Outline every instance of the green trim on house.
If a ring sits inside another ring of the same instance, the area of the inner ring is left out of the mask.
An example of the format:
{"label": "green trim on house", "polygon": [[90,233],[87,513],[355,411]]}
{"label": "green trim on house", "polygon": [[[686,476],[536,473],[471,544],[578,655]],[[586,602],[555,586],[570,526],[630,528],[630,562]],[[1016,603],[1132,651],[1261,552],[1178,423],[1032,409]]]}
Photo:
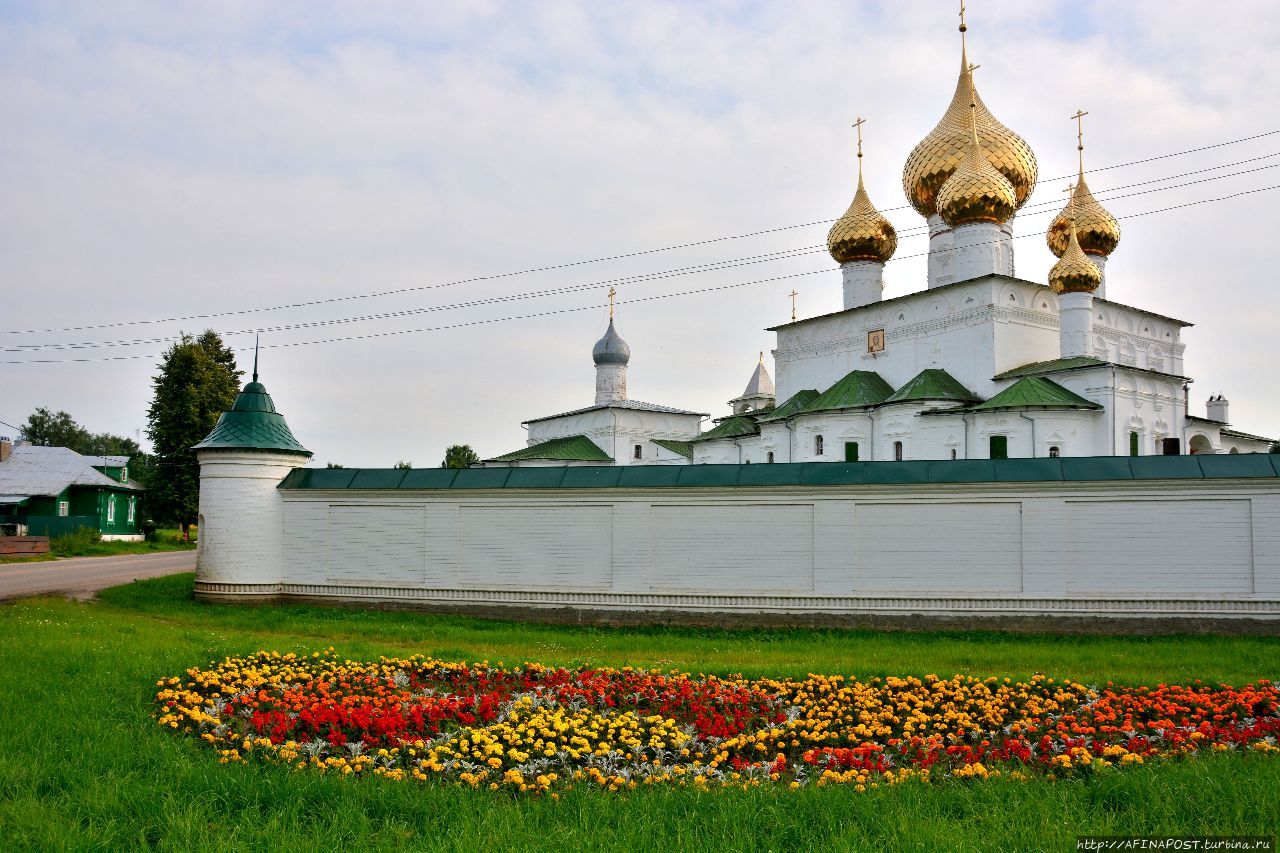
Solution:
{"label": "green trim on house", "polygon": [[[1025,483],[1245,479],[1280,479],[1280,454],[1206,455],[1119,457],[1071,457],[995,460],[991,459],[845,463],[841,462],[705,465],[650,465],[519,468],[426,469],[404,472],[397,490],[427,491],[460,489],[629,488],[814,487],[1003,483]],[[388,490],[373,474],[385,469],[346,469],[334,470],[296,468],[277,486],[282,490]]]}
{"label": "green trim on house", "polygon": [[981,398],[974,394],[946,371],[938,368],[929,368],[922,371],[886,399],[885,403],[943,400],[966,402],[980,402]]}
{"label": "green trim on house", "polygon": [[784,420],[791,417],[801,411],[821,395],[816,389],[802,389],[794,394],[781,405],[767,411],[763,417],[759,418],[760,422],[770,422]]}
{"label": "green trim on house", "polygon": [[885,402],[894,392],[894,390],[878,373],[871,371],[853,370],[817,397],[802,410],[803,414],[825,411],[873,406]]}
{"label": "green trim on house", "polygon": [[745,416],[735,416],[725,420],[712,429],[690,440],[690,444],[721,439],[738,437],[758,434],[759,430],[754,420]]}
{"label": "green trim on house", "polygon": [[1078,395],[1051,380],[1043,377],[1034,376],[1022,378],[987,401],[971,407],[969,411],[985,411],[1014,408],[1059,408],[1101,410],[1102,406]]}
{"label": "green trim on house", "polygon": [[652,443],[679,455],[685,458],[692,459],[693,451],[692,445],[687,441],[663,439],[651,439]]}
{"label": "green trim on house", "polygon": [[273,451],[311,456],[311,452],[304,448],[293,435],[283,416],[276,411],[271,398],[261,383],[254,381],[247,384],[237,397],[231,410],[222,414],[209,435],[192,449],[198,450],[221,449],[241,449]]}
{"label": "green trim on house", "polygon": [[532,460],[577,461],[600,462],[614,462],[613,458],[609,456],[592,441],[584,435],[575,435],[548,440],[526,448],[508,453],[485,461],[490,462],[502,462]]}

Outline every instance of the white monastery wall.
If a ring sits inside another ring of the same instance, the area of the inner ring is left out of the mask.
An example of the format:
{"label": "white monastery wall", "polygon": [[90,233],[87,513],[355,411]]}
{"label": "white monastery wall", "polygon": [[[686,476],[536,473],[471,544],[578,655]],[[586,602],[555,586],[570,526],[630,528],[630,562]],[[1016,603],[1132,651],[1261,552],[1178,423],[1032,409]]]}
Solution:
{"label": "white monastery wall", "polygon": [[[654,464],[657,447],[648,443],[654,438],[685,440],[698,436],[700,420],[698,416],[617,408],[619,409],[596,409],[578,414],[528,423],[528,446],[557,438],[576,435],[585,435],[620,465],[637,464]],[[641,445],[641,459],[634,459],[634,445]],[[674,454],[664,453],[668,465],[674,463]]]}
{"label": "white monastery wall", "polygon": [[282,518],[273,536],[264,528],[252,558],[214,565],[203,559],[197,586],[203,596],[283,596],[452,606],[575,607],[594,610],[795,613],[1002,614],[1242,617],[1280,617],[1280,485],[1273,480],[1130,482],[664,489],[347,491],[281,490]]}

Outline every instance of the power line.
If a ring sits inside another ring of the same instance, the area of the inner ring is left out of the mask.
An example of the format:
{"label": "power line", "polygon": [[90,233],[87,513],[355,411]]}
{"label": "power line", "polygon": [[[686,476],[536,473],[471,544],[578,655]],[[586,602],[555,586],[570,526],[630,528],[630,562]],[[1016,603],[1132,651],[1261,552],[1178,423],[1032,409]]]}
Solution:
{"label": "power line", "polygon": [[[400,318],[578,292],[608,285],[634,284],[717,271],[781,260],[789,260],[827,251],[825,244],[752,256],[590,282],[451,303],[355,316],[241,329],[222,333],[228,337],[252,333],[288,331]],[[1122,186],[1098,192],[1101,201],[1107,202],[1210,182],[1280,167],[1280,162],[1245,170],[1125,194],[1112,194],[1114,190],[1148,185],[1227,168],[1235,164],[1227,164]],[[106,341],[91,341],[13,345],[0,351],[17,353],[77,350],[164,343],[179,340],[179,335]],[[1029,206],[1019,216],[1042,216],[1056,209],[1060,202],[1052,201]],[[898,237],[909,239],[926,235],[928,225],[903,230]],[[1280,152],[1249,159],[1241,163],[1277,157]],[[919,253],[898,256],[893,259],[918,257]]]}
{"label": "power line", "polygon": [[[455,280],[447,282],[271,306],[161,318],[43,329],[0,330],[0,334],[36,334],[55,333],[209,319],[307,307],[445,288],[464,284],[498,280],[517,276],[565,269],[592,264],[632,258],[729,241],[744,239],[817,225],[831,224],[832,218],[766,229],[614,255]],[[1091,173],[1129,167],[1255,140],[1280,134],[1278,129],[1223,142],[1091,169]],[[1075,177],[1075,173],[1041,180],[1051,182]],[[908,209],[907,204],[883,210],[889,212]]]}
{"label": "power line", "polygon": [[[440,331],[600,309],[601,305],[589,305],[543,311],[529,314],[469,321],[433,327],[368,333],[334,338],[299,341],[264,345],[263,349],[287,348],[381,338]],[[828,266],[822,269],[788,274],[750,281],[632,298],[617,304],[634,304],[682,296],[688,296],[739,288],[832,272]],[[1123,216],[1116,219],[1131,219],[1211,203],[1225,201],[1252,194],[1280,189],[1280,184],[1267,187],[1249,189],[1216,198],[1198,200]],[[35,359],[0,361],[0,364],[38,364],[79,363],[154,359],[160,357],[153,354],[57,359]],[[1011,239],[1022,239],[1041,236],[1035,232],[1016,236]],[[919,257],[929,254],[924,252],[901,257]],[[236,351],[248,351],[244,348],[232,348]]]}

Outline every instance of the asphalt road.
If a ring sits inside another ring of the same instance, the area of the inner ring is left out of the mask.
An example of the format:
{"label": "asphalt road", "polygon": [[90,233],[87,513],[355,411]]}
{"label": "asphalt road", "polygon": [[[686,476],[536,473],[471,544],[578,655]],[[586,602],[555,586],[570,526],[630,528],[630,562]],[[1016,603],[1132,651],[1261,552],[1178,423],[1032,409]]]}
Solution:
{"label": "asphalt road", "polygon": [[79,599],[89,598],[101,589],[139,579],[156,577],[195,570],[195,550],[149,554],[75,558],[55,561],[7,564],[0,565],[0,601],[35,595],[62,594]]}

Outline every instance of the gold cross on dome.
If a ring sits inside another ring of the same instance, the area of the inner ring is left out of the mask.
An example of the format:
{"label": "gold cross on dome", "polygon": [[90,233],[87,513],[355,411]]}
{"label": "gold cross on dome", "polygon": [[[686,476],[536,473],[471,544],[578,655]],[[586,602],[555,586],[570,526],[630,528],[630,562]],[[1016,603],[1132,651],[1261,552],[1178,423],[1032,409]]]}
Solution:
{"label": "gold cross on dome", "polygon": [[1077,144],[1080,172],[1083,173],[1083,141],[1082,118],[1090,113],[1078,109],[1075,115],[1069,117],[1077,122]]}
{"label": "gold cross on dome", "polygon": [[1074,229],[1076,214],[1076,200],[1074,192],[1075,188],[1075,184],[1070,184],[1063,189],[1064,192],[1072,193],[1069,200],[1070,216]]}
{"label": "gold cross on dome", "polygon": [[863,117],[858,117],[852,126],[854,127],[857,133],[857,154],[858,158],[862,158],[862,134],[861,127],[866,121]]}
{"label": "gold cross on dome", "polygon": [[614,317],[615,299],[617,293],[615,288],[611,286],[608,292],[609,304],[609,315],[611,321]]}
{"label": "gold cross on dome", "polygon": [[796,306],[796,298],[798,295],[798,291],[794,289],[788,294],[791,299],[791,320],[794,321],[797,319]]}

